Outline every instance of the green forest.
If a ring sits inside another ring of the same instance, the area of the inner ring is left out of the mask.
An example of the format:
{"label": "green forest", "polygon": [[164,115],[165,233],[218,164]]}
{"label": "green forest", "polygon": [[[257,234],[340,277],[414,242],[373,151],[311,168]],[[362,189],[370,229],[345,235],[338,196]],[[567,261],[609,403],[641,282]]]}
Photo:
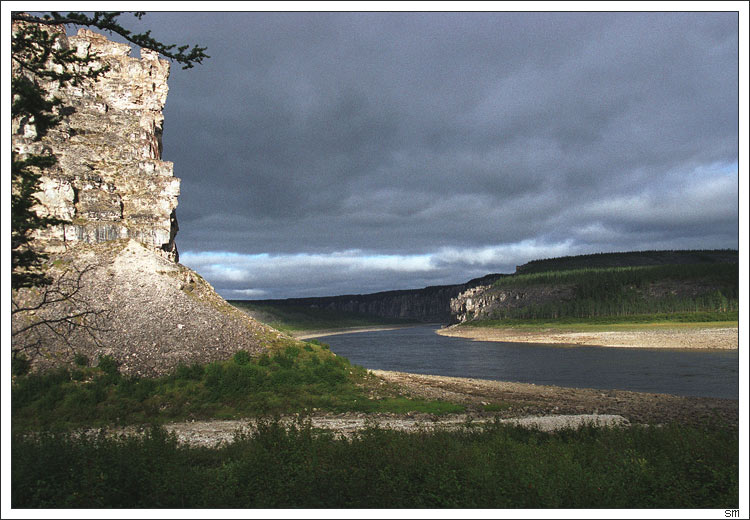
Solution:
{"label": "green forest", "polygon": [[699,314],[721,315],[728,320],[737,319],[738,307],[738,263],[713,263],[709,264],[692,264],[578,269],[519,274],[498,279],[492,289],[520,289],[538,285],[573,288],[573,298],[554,300],[520,307],[496,308],[487,319],[548,319],[567,318],[628,317],[647,315],[662,315],[694,313]]}

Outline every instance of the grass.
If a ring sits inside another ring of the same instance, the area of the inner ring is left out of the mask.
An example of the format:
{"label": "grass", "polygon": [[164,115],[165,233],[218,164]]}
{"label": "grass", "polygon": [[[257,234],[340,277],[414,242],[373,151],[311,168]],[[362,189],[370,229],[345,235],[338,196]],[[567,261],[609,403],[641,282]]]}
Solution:
{"label": "grass", "polygon": [[358,433],[349,439],[316,432],[302,420],[288,430],[275,421],[262,421],[256,433],[238,434],[233,443],[216,448],[199,448],[178,444],[176,438],[155,427],[142,437],[113,437],[105,434],[76,436],[68,434],[15,435],[11,447],[11,505],[15,508],[672,508],[737,508],[739,501],[738,468],[738,433],[732,430],[667,425],[663,427],[593,428],[547,433],[495,423],[488,426],[465,425],[460,430],[410,433],[372,428]]}
{"label": "grass", "polygon": [[[465,424],[457,431],[404,432],[370,428],[346,438],[315,430],[304,416],[314,410],[440,414],[463,411],[463,407],[449,402],[410,399],[342,357],[333,355],[323,342],[278,342],[268,353],[254,357],[242,350],[227,361],[180,367],[162,378],[133,378],[122,375],[113,359],[103,356],[95,368],[81,355],[76,367],[44,374],[15,375],[12,384],[11,501],[12,508],[595,508],[736,508],[738,504],[738,431],[731,426],[696,427],[673,424],[660,427],[594,428],[547,433],[501,424],[479,425]],[[258,417],[258,430],[237,435],[232,443],[211,448],[182,445],[159,425],[172,420]],[[105,429],[113,425],[152,423],[144,435],[115,435]],[[303,415],[289,430],[272,417],[296,412]],[[495,402],[484,405],[486,412],[505,411],[509,403]],[[80,428],[105,427],[97,433],[73,433]]]}
{"label": "grass", "polygon": [[331,330],[360,327],[414,324],[416,321],[390,318],[340,311],[316,308],[300,305],[288,305],[258,304],[243,300],[228,300],[229,303],[252,316],[256,319],[277,329],[288,333]]}
{"label": "grass", "polygon": [[462,406],[444,402],[405,398],[392,386],[380,384],[380,380],[359,366],[353,365],[344,357],[333,355],[326,344],[315,341],[279,343],[269,352],[253,358],[244,351],[237,352],[232,359],[205,365],[180,366],[171,374],[157,378],[130,377],[120,374],[114,360],[104,356],[95,367],[87,366],[87,359],[79,360],[81,367],[59,369],[50,373],[15,376],[12,388],[12,422],[14,430],[24,431],[43,428],[64,429],[80,426],[96,426],[153,423],[192,419],[232,419],[272,414],[303,413],[314,411],[345,412],[421,412],[439,414],[464,411]]}

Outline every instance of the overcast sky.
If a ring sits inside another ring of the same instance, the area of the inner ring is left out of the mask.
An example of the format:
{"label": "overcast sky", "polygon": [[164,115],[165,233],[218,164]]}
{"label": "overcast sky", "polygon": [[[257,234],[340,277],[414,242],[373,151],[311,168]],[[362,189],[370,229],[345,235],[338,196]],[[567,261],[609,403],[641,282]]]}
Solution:
{"label": "overcast sky", "polygon": [[[175,175],[182,180],[177,213],[180,229],[176,238],[181,262],[199,272],[228,300],[363,293],[457,283],[493,272],[513,272],[515,266],[534,259],[576,254],[630,250],[738,248],[738,15],[734,13],[358,13],[163,12],[146,14],[141,24],[162,42],[206,45],[211,58],[188,72],[173,64],[165,115],[163,159],[175,162]],[[128,27],[141,27],[125,17]]]}

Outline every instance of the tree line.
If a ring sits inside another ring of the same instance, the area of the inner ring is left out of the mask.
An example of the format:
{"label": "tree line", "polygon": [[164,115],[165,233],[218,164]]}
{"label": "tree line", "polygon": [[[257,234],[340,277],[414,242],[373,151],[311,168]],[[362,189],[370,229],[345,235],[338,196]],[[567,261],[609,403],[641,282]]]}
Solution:
{"label": "tree line", "polygon": [[551,319],[567,317],[586,318],[613,316],[617,317],[650,314],[688,313],[699,312],[726,313],[738,311],[738,264],[685,264],[641,267],[629,267],[559,271],[515,275],[497,280],[493,287],[500,289],[544,285],[573,287],[573,297],[566,300],[551,301],[514,308],[501,308],[493,310],[490,318],[501,319],[513,318],[522,319]]}

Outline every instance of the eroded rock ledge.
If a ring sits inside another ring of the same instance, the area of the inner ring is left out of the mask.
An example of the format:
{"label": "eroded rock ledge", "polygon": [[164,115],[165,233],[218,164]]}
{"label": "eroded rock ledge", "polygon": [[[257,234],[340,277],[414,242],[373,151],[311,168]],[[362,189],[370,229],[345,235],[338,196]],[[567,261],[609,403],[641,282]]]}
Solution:
{"label": "eroded rock ledge", "polygon": [[51,94],[62,99],[66,117],[40,141],[35,141],[36,131],[32,122],[20,120],[13,121],[12,147],[21,154],[55,153],[59,163],[45,173],[38,198],[43,206],[39,211],[67,220],[71,223],[39,232],[38,239],[45,242],[47,251],[56,252],[75,242],[96,243],[117,239],[132,238],[177,262],[178,255],[174,240],[178,227],[175,213],[180,182],[173,174],[173,163],[161,160],[162,150],[163,111],[168,90],[169,63],[150,50],[141,49],[141,58],[130,57],[130,45],[112,42],[104,36],[81,28],[77,35],[59,39],[60,44],[76,50],[78,56],[96,55],[88,67],[97,68],[105,66],[109,69],[94,82],[60,88],[55,82],[44,85]]}

